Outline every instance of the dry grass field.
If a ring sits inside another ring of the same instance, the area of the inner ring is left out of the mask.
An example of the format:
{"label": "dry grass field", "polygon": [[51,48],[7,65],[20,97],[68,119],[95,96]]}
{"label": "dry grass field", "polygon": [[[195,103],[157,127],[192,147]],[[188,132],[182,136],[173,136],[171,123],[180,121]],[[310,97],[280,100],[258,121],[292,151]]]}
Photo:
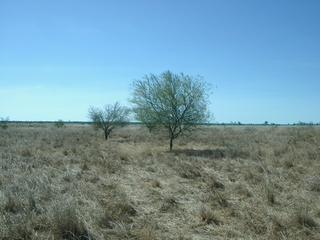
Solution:
{"label": "dry grass field", "polygon": [[177,239],[183,240],[200,239],[320,239],[320,126],[205,126],[190,134],[185,135],[175,140],[173,152],[168,151],[169,144],[165,135],[149,133],[147,129],[139,125],[130,125],[114,131],[107,142],[103,138],[103,132],[96,132],[87,124],[66,124],[66,128],[58,129],[52,124],[9,124],[9,129],[0,129],[0,239],[97,239],[140,239],[144,240]]}

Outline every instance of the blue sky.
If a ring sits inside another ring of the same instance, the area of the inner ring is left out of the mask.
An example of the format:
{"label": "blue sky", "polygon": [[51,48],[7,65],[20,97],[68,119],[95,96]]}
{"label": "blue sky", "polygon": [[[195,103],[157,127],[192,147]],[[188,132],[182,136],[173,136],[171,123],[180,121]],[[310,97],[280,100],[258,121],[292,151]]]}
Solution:
{"label": "blue sky", "polygon": [[54,121],[60,119],[67,121],[87,121],[88,106],[100,107],[117,101],[126,106],[130,97],[130,85],[134,79],[139,79],[151,73],[158,75],[167,70],[193,76],[200,75],[214,86],[210,107],[216,122],[227,123],[239,121],[243,123],[275,123],[320,122],[320,0],[314,0],[174,0],[67,0],[27,0],[0,0],[0,117],[8,117],[12,120]]}

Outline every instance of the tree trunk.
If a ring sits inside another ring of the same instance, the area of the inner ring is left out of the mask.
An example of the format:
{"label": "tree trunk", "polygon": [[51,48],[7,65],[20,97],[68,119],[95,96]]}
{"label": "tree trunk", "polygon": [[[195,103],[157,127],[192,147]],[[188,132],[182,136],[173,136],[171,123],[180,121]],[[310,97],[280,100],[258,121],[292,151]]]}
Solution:
{"label": "tree trunk", "polygon": [[170,151],[172,151],[173,145],[173,138],[171,136],[170,141]]}
{"label": "tree trunk", "polygon": [[108,138],[108,134],[109,135],[108,131],[105,131],[105,140],[109,139]]}

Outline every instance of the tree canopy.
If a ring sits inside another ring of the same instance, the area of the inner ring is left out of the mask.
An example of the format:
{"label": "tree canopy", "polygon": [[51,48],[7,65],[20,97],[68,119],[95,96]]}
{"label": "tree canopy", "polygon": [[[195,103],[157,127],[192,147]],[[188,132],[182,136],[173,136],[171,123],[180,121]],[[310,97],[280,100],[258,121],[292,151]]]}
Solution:
{"label": "tree canopy", "polygon": [[167,71],[158,76],[152,74],[143,78],[143,80],[135,80],[133,83],[133,93],[130,101],[134,104],[133,110],[136,119],[150,126],[160,125],[169,131],[170,149],[172,151],[173,139],[177,138],[180,134],[190,129],[196,125],[207,122],[210,116],[208,109],[208,101],[210,86],[204,82],[202,77],[191,77],[182,73],[178,74],[174,74],[169,71]]}

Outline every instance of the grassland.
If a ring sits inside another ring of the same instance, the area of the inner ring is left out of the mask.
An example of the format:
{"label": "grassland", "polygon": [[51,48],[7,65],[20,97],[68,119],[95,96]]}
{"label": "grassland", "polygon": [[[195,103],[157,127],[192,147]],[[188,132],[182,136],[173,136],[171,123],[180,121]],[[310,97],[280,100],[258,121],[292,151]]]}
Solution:
{"label": "grassland", "polygon": [[191,134],[182,136],[174,141],[174,151],[168,152],[168,141],[165,134],[151,134],[141,125],[131,125],[114,131],[107,142],[103,138],[103,133],[94,131],[89,125],[75,124],[67,124],[66,128],[58,129],[52,124],[9,124],[9,129],[0,129],[0,239],[143,239],[147,240],[164,239],[269,239],[320,239],[320,127],[316,126],[204,126]]}

